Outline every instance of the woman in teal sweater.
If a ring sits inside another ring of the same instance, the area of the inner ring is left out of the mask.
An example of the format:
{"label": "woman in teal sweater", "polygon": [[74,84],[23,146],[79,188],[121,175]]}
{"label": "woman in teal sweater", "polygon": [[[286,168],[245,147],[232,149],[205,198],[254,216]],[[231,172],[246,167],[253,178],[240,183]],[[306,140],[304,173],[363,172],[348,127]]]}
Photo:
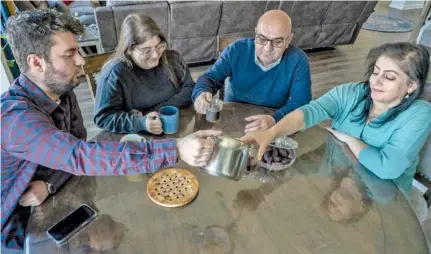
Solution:
{"label": "woman in teal sweater", "polygon": [[259,154],[260,159],[270,141],[284,135],[289,135],[318,124],[326,120],[332,119],[332,128],[328,129],[331,133],[341,141],[346,143],[353,153],[366,168],[382,179],[393,179],[404,192],[410,193],[413,178],[418,162],[418,154],[426,139],[431,129],[431,104],[419,98],[425,85],[428,72],[430,55],[424,47],[407,43],[392,43],[382,45],[371,50],[367,58],[365,82],[343,84],[333,89],[320,98],[290,113],[274,126],[266,131],[249,133],[241,139],[246,142],[256,142],[260,145]]}

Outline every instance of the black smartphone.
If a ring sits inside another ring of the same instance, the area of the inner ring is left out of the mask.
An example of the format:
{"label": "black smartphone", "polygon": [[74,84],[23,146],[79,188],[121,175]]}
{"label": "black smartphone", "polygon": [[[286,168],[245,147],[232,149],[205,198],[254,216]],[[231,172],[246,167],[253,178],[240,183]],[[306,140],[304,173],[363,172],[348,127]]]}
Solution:
{"label": "black smartphone", "polygon": [[93,220],[95,219],[97,215],[96,211],[87,205],[85,203],[73,211],[64,218],[49,228],[46,232],[48,236],[56,242],[56,244],[60,245],[64,243],[72,236],[81,229],[87,225]]}

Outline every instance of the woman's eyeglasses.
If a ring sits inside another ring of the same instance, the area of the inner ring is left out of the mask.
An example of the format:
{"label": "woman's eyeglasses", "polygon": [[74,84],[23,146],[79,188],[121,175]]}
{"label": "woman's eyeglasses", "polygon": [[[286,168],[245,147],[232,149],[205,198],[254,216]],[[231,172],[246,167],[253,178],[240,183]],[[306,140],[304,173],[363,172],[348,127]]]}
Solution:
{"label": "woman's eyeglasses", "polygon": [[289,36],[285,38],[283,38],[269,39],[262,35],[256,32],[255,39],[256,43],[263,46],[267,45],[268,42],[270,42],[272,46],[273,47],[278,48],[282,48],[285,44]]}
{"label": "woman's eyeglasses", "polygon": [[163,41],[154,47],[136,48],[138,47],[133,48],[135,49],[145,57],[146,57],[150,56],[153,52],[154,49],[158,54],[160,54],[166,49],[167,45],[167,43]]}

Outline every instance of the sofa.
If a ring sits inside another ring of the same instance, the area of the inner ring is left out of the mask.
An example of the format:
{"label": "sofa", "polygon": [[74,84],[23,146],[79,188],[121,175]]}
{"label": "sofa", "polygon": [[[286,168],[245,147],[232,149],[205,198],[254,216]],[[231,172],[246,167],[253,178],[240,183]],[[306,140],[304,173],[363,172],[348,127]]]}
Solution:
{"label": "sofa", "polygon": [[100,6],[100,3],[97,1],[73,1],[69,6],[70,12],[73,16],[78,17],[83,25],[87,25],[96,24],[94,12],[94,8]]}
{"label": "sofa", "polygon": [[330,47],[354,43],[362,25],[373,11],[377,1],[371,1],[222,1],[132,1],[108,0],[105,6],[99,7],[94,10],[102,47],[105,52],[113,51],[117,44],[122,22],[129,13],[140,13],[151,16],[157,23],[168,39],[170,47],[178,51],[183,56],[187,63],[198,63],[211,61],[218,57],[219,42],[225,38],[254,37],[254,28],[260,16],[268,10],[279,9],[286,11],[292,18],[294,38],[292,43],[303,49]]}

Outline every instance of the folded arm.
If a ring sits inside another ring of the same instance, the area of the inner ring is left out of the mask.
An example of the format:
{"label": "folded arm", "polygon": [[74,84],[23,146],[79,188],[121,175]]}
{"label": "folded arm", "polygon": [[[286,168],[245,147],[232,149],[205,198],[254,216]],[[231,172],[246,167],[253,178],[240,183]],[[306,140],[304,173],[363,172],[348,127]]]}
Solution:
{"label": "folded arm", "polygon": [[425,142],[431,128],[431,120],[429,115],[416,113],[411,119],[400,126],[392,135],[386,145],[381,148],[374,147],[366,144],[361,150],[358,149],[355,151],[351,148],[354,153],[365,167],[382,179],[395,179],[401,176],[412,164]]}

